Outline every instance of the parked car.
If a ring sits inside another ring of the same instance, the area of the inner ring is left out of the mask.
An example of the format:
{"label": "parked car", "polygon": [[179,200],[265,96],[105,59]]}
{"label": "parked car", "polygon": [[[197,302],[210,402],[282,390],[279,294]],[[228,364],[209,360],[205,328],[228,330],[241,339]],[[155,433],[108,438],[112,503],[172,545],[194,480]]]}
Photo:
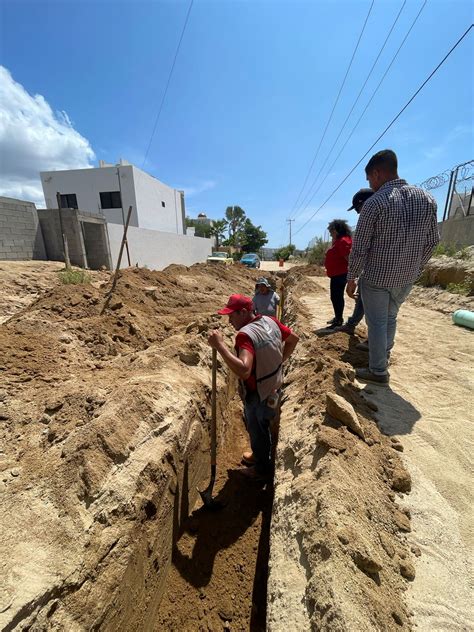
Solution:
{"label": "parked car", "polygon": [[260,268],[260,259],[258,255],[254,253],[250,253],[243,255],[241,259],[240,258],[240,263],[250,268]]}
{"label": "parked car", "polygon": [[217,251],[219,252],[215,252],[207,257],[207,262],[212,264],[217,263],[228,265],[233,264],[233,260],[231,256],[226,252]]}

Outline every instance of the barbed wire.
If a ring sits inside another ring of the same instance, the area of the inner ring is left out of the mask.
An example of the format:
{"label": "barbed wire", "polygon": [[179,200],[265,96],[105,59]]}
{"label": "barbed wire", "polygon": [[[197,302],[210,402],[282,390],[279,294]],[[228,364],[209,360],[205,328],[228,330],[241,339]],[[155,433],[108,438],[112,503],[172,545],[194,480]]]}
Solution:
{"label": "barbed wire", "polygon": [[416,186],[428,190],[439,188],[450,182],[451,174],[457,170],[456,184],[468,180],[474,179],[474,160],[472,160],[455,166],[451,169],[446,170],[434,176],[432,176]]}

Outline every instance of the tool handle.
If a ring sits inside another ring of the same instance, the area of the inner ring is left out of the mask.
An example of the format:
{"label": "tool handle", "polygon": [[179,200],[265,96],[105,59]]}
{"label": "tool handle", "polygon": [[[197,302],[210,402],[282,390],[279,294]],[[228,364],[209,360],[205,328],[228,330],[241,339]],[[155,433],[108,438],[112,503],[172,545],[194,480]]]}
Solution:
{"label": "tool handle", "polygon": [[212,380],[211,403],[211,426],[210,430],[211,466],[216,466],[216,453],[217,435],[216,431],[217,419],[217,404],[216,400],[217,382],[217,351],[212,348]]}

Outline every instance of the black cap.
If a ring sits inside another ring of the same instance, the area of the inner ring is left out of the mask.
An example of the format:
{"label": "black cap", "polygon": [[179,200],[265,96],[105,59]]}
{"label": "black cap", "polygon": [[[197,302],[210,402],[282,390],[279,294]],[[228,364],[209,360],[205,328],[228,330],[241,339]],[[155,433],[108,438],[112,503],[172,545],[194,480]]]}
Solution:
{"label": "black cap", "polygon": [[375,193],[371,189],[365,188],[360,190],[352,197],[352,205],[347,211],[353,210],[362,205],[365,201],[371,197]]}

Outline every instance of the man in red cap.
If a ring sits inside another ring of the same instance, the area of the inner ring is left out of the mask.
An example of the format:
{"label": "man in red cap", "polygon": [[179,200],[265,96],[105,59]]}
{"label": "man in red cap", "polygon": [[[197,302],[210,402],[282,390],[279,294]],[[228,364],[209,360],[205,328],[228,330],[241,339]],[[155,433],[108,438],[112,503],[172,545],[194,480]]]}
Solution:
{"label": "man in red cap", "polygon": [[238,333],[235,342],[235,354],[226,345],[220,330],[213,330],[208,339],[209,345],[217,350],[227,365],[239,379],[244,407],[246,424],[250,439],[252,454],[244,456],[244,461],[250,466],[241,470],[242,474],[257,481],[267,481],[271,473],[271,444],[270,421],[275,416],[282,382],[282,364],[293,352],[299,339],[291,329],[285,326],[274,317],[255,315],[252,299],[243,295],[235,294],[230,297],[225,307],[217,312],[222,315],[228,315],[230,323]]}

